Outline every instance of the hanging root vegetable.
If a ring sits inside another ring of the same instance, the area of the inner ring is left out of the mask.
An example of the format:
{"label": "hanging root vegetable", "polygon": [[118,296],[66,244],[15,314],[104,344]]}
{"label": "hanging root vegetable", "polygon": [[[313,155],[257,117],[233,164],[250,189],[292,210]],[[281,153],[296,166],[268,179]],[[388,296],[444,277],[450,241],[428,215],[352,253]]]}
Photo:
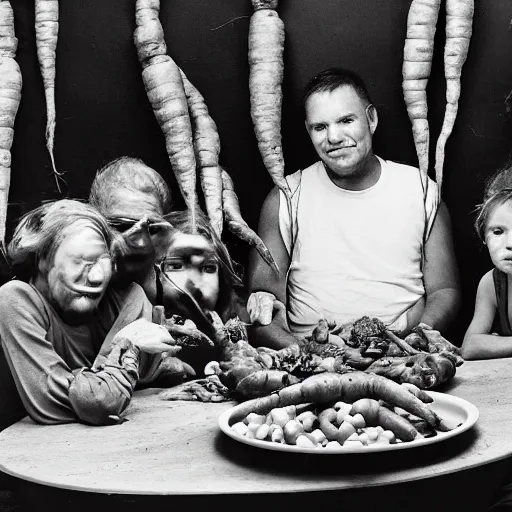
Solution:
{"label": "hanging root vegetable", "polygon": [[446,38],[444,56],[444,64],[446,83],[446,97],[447,103],[441,132],[436,145],[436,152],[435,173],[440,195],[443,178],[443,169],[446,143],[452,132],[457,114],[461,88],[460,78],[463,65],[467,57],[472,30],[472,24],[474,12],[474,0],[446,0]]}
{"label": "hanging root vegetable", "polygon": [[223,207],[225,217],[229,230],[240,238],[248,243],[256,249],[260,255],[274,270],[279,275],[279,269],[270,252],[263,242],[258,236],[247,224],[243,219],[241,215],[238,198],[235,192],[232,180],[228,173],[222,169],[223,195]]}
{"label": "hanging root vegetable", "polygon": [[62,174],[56,170],[54,155],[54,142],[56,119],[55,96],[56,56],[56,50],[58,37],[59,19],[59,7],[58,0],[35,0],[35,26],[37,54],[44,86],[47,115],[46,134],[47,148],[50,156],[53,172],[59,192],[61,192],[59,180],[62,180]]}
{"label": "hanging root vegetable", "polygon": [[191,214],[193,226],[195,225],[197,203],[196,186],[196,162],[193,144],[192,131],[187,102],[180,70],[174,61],[168,56],[162,26],[159,20],[160,0],[136,0],[136,28],[134,34],[134,40],[138,57],[143,69],[142,76],[147,95],[158,123],[164,135],[170,162],[186,204]]}
{"label": "hanging root vegetable", "polygon": [[281,135],[282,83],[284,71],[283,61],[284,41],[285,36],[283,23],[276,11],[278,0],[251,0],[254,10],[250,22],[248,42],[248,56],[250,71],[249,82],[251,114],[260,153],[264,163],[274,183],[290,198],[290,190],[284,176],[284,161],[282,149]]}
{"label": "hanging root vegetable", "polygon": [[14,133],[14,124],[21,97],[22,77],[20,69],[14,57],[16,52],[18,40],[15,36],[14,27],[14,18],[12,8],[8,0],[0,0],[0,242],[3,248],[5,242],[6,222],[11,170],[11,155],[10,150],[12,145]]}
{"label": "hanging root vegetable", "polygon": [[404,48],[404,58],[402,70],[403,78],[403,92],[408,114],[411,121],[414,141],[418,158],[419,169],[425,198],[426,197],[428,184],[429,154],[429,126],[427,116],[428,111],[426,91],[431,69],[434,43],[434,39],[441,0],[412,0],[408,14],[406,38]]}
{"label": "hanging root vegetable", "polygon": [[200,170],[200,177],[207,213],[213,228],[220,239],[223,227],[222,182],[222,171],[219,165],[220,140],[216,124],[210,115],[204,99],[201,94],[187,78],[181,69],[181,74],[188,103],[188,107],[193,123],[195,151]]}

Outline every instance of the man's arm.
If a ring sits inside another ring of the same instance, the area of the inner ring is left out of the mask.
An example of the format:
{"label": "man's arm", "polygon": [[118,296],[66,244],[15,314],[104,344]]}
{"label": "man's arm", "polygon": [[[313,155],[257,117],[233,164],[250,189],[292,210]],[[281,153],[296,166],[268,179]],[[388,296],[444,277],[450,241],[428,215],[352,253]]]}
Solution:
{"label": "man's arm", "polygon": [[429,237],[426,243],[425,250],[424,279],[426,298],[425,308],[420,321],[442,332],[450,326],[459,311],[461,296],[458,272],[454,251],[449,213],[445,204],[441,202]]}
{"label": "man's arm", "polygon": [[258,346],[267,346],[271,348],[278,349],[288,346],[297,340],[291,333],[288,326],[285,309],[287,292],[286,285],[286,278],[290,262],[290,257],[280,233],[279,224],[279,189],[274,188],[267,197],[262,207],[259,221],[258,234],[270,251],[280,270],[279,275],[263,260],[256,250],[251,251],[249,262],[248,282],[249,292],[265,291],[273,294],[281,304],[277,303],[274,308],[274,314],[271,324],[265,326],[254,325],[250,328],[249,333],[251,344]]}

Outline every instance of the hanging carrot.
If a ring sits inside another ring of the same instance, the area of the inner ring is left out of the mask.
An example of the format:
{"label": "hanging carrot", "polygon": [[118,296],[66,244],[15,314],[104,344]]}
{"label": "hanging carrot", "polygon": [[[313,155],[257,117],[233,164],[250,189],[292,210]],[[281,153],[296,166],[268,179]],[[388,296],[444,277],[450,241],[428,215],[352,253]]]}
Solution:
{"label": "hanging carrot", "polygon": [[278,0],[251,0],[254,11],[250,20],[248,43],[248,56],[250,71],[249,82],[251,114],[260,153],[266,168],[275,184],[290,198],[291,193],[287,182],[284,177],[284,159],[282,150],[281,127],[282,95],[281,87],[284,71],[283,57],[285,33],[283,23],[276,11]]}
{"label": "hanging carrot", "polygon": [[222,182],[222,176],[219,164],[220,140],[216,124],[210,115],[203,96],[187,78],[181,69],[181,74],[188,103],[188,107],[193,121],[195,151],[200,170],[200,177],[207,213],[213,228],[220,239],[223,227]]}
{"label": "hanging carrot", "polygon": [[193,225],[195,225],[197,203],[196,184],[196,161],[194,152],[191,123],[189,117],[187,101],[179,68],[167,53],[163,29],[159,20],[160,0],[136,0],[136,28],[134,34],[134,40],[138,57],[143,69],[142,76],[147,95],[158,123],[164,135],[169,159],[187,206],[191,213]]}
{"label": "hanging carrot", "polygon": [[418,158],[419,170],[425,197],[427,192],[428,182],[429,156],[429,126],[427,116],[428,112],[426,90],[431,69],[435,34],[441,0],[412,0],[407,19],[407,30],[404,48],[404,58],[402,70],[403,78],[403,92],[408,114],[411,121],[414,141]]}
{"label": "hanging carrot", "polygon": [[435,169],[437,183],[440,195],[443,178],[443,168],[446,143],[452,132],[457,114],[461,88],[460,78],[463,65],[467,57],[472,30],[472,24],[474,12],[474,0],[446,0],[446,38],[444,56],[444,64],[446,83],[446,95],[447,103],[441,132],[437,142]]}
{"label": "hanging carrot", "polygon": [[37,54],[43,80],[47,113],[46,136],[47,146],[57,187],[60,193],[60,182],[62,174],[56,170],[54,155],[54,143],[56,119],[55,96],[56,52],[59,24],[59,5],[58,0],[35,0],[35,26]]}
{"label": "hanging carrot", "polygon": [[228,173],[222,169],[223,195],[223,205],[225,217],[229,230],[240,238],[248,243],[256,249],[261,256],[276,272],[279,276],[279,269],[270,252],[263,242],[258,236],[247,224],[244,220],[241,215],[238,198],[235,192],[232,180]]}
{"label": "hanging carrot", "polygon": [[5,241],[7,209],[11,174],[11,149],[13,140],[15,119],[21,98],[22,78],[20,69],[15,59],[18,41],[14,31],[14,18],[12,8],[8,0],[0,0],[0,242],[3,248]]}

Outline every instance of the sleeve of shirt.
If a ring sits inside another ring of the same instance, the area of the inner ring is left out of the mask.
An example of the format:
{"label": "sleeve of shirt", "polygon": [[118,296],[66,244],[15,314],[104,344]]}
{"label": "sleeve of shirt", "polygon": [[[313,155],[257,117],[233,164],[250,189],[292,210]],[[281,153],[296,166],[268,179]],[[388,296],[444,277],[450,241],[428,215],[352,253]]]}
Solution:
{"label": "sleeve of shirt", "polygon": [[[138,361],[138,350],[132,345],[119,348],[109,362],[100,370],[85,369],[72,371],[66,363],[54,349],[51,338],[52,334],[52,318],[45,302],[33,287],[21,281],[10,281],[0,288],[0,339],[5,356],[24,406],[31,418],[38,423],[51,424],[74,422],[78,419],[93,424],[103,424],[111,421],[110,416],[120,414],[128,404],[137,379]],[[75,392],[70,399],[70,387],[77,391],[86,389],[83,383],[86,379],[93,399],[88,399],[85,391],[76,399]],[[97,414],[89,417],[91,400],[94,404]]]}

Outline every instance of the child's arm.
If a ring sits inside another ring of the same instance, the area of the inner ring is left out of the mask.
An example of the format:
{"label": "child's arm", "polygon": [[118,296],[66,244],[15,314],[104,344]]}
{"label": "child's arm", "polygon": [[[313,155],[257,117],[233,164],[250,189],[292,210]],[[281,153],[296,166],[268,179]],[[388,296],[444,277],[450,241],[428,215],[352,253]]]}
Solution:
{"label": "child's arm", "polygon": [[476,297],[474,317],[466,332],[462,346],[462,356],[466,359],[485,359],[507,357],[512,357],[512,337],[497,336],[490,334],[497,309],[495,289],[491,270],[483,276],[479,284]]}

